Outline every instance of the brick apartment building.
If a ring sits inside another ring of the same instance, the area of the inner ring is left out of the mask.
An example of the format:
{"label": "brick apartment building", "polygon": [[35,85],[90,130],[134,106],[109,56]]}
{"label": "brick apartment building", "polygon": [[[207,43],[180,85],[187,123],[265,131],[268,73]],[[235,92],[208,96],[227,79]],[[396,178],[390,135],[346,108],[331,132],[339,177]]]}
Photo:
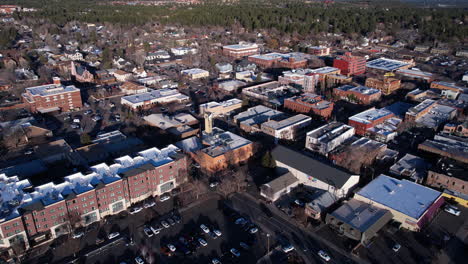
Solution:
{"label": "brick apartment building", "polygon": [[383,79],[371,78],[367,78],[365,84],[365,86],[372,88],[379,89],[384,95],[388,95],[399,89],[401,86],[401,80],[395,78],[391,78],[385,77]]}
{"label": "brick apartment building", "polygon": [[371,104],[372,102],[380,100],[381,96],[381,91],[377,89],[371,88],[364,86],[358,86],[356,87],[352,85],[344,85],[333,90],[334,95],[343,100],[349,101],[354,103],[365,104],[363,105]]}
{"label": "brick apartment building", "polygon": [[246,43],[240,43],[238,44],[223,46],[223,50],[222,50],[224,55],[227,56],[234,58],[241,58],[247,56],[254,55],[259,53],[259,48],[257,44],[253,43],[254,44]]}
{"label": "brick apartment building", "polygon": [[329,47],[321,46],[312,46],[307,48],[308,53],[318,56],[326,56],[330,55],[330,49]]}
{"label": "brick apartment building", "polygon": [[276,67],[281,68],[291,68],[289,69],[306,68],[308,61],[308,55],[301,53],[288,53],[284,54],[276,53],[267,53],[269,54],[256,55],[248,56],[248,60],[264,68],[272,68]]}
{"label": "brick apartment building", "polygon": [[0,247],[8,247],[16,241],[21,240],[25,248],[29,248],[29,241],[42,241],[55,238],[62,234],[70,232],[70,228],[88,225],[106,216],[116,214],[126,209],[131,205],[151,197],[157,196],[170,191],[186,180],[187,164],[187,156],[180,153],[178,148],[172,145],[160,150],[153,148],[140,152],[134,158],[127,156],[116,159],[114,164],[109,166],[104,163],[91,167],[91,172],[87,174],[78,173],[65,177],[63,182],[58,184],[51,182],[34,188],[28,180],[20,180],[16,176],[8,177],[4,174],[0,174],[0,192],[4,200],[1,205],[0,222]]}
{"label": "brick apartment building", "polygon": [[333,67],[338,68],[341,70],[341,74],[346,75],[357,75],[365,73],[366,69],[366,60],[364,57],[352,56],[352,54],[348,52],[346,54],[335,59],[333,63]]}
{"label": "brick apartment building", "polygon": [[68,86],[61,85],[59,78],[54,78],[53,84],[51,84],[26,88],[24,93],[22,95],[23,102],[29,107],[31,112],[36,112],[45,113],[53,111],[60,111],[65,112],[82,108],[82,101],[79,89],[72,85]]}
{"label": "brick apartment building", "polygon": [[285,99],[284,103],[284,107],[293,111],[301,113],[313,113],[322,117],[326,119],[330,118],[333,110],[334,104],[331,102],[324,100],[322,96],[314,94],[309,93],[305,93],[305,94]]}
{"label": "brick apartment building", "polygon": [[367,130],[377,125],[382,123],[391,118],[395,116],[393,113],[388,110],[384,109],[377,109],[374,107],[372,108],[357,114],[349,118],[348,123],[351,127],[352,125],[355,129],[355,133],[362,136],[366,134]]}

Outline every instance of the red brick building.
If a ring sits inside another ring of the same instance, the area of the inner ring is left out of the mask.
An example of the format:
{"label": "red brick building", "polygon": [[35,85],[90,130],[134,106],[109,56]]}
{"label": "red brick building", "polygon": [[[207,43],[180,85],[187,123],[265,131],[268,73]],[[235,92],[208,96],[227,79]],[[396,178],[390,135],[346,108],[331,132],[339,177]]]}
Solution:
{"label": "red brick building", "polygon": [[19,11],[21,9],[20,6],[14,5],[0,5],[0,14],[12,14],[16,11]]}
{"label": "red brick building", "polygon": [[341,74],[346,75],[356,75],[365,73],[366,69],[366,59],[362,57],[354,56],[350,55],[352,54],[348,52],[346,54],[335,59],[332,66],[341,70]]}
{"label": "red brick building", "polygon": [[384,77],[383,79],[371,78],[367,78],[365,84],[365,86],[372,88],[379,89],[384,95],[388,95],[399,89],[401,86],[401,80],[394,78]]}
{"label": "red brick building", "polygon": [[331,102],[324,100],[322,96],[320,96],[315,94],[307,93],[302,95],[289,98],[284,101],[284,107],[293,111],[301,113],[313,113],[322,117],[326,119],[330,118],[333,110],[334,104]]}
{"label": "red brick building", "polygon": [[385,109],[377,109],[373,107],[373,108],[367,110],[351,117],[349,117],[348,124],[355,128],[355,133],[362,136],[365,135],[368,129],[382,123],[388,119],[395,117],[393,113]]}
{"label": "red brick building", "polygon": [[223,53],[224,55],[229,56],[233,58],[241,58],[247,56],[254,55],[259,53],[259,48],[257,44],[239,43],[239,44],[223,46]]}
{"label": "red brick building", "polygon": [[307,48],[308,53],[318,56],[326,56],[330,54],[330,49],[329,47],[321,46],[312,46]]}
{"label": "red brick building", "polygon": [[381,96],[380,90],[364,86],[360,86],[356,87],[352,85],[344,85],[333,90],[334,95],[343,100],[349,101],[353,103],[364,104],[369,104],[375,101],[380,100]]}
{"label": "red brick building", "polygon": [[306,68],[308,61],[307,54],[297,53],[288,53],[284,54],[276,53],[270,53],[266,54],[249,56],[248,60],[264,68],[273,68],[277,67],[282,68],[288,68],[292,69],[301,68]]}
{"label": "red brick building", "polygon": [[31,112],[36,112],[45,113],[53,111],[60,111],[67,112],[73,110],[82,108],[82,101],[79,89],[72,85],[68,86],[63,86],[60,82],[60,78],[54,78],[53,84],[39,86],[26,88],[24,93],[22,95],[23,102],[29,107]]}

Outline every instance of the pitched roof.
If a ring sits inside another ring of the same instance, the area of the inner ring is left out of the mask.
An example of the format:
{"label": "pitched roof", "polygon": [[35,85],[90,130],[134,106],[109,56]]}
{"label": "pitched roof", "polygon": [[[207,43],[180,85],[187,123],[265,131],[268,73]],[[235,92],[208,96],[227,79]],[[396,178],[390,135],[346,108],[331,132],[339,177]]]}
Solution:
{"label": "pitched roof", "polygon": [[337,188],[341,188],[349,179],[352,175],[339,168],[336,167],[330,164],[327,164],[285,147],[280,145],[278,145],[272,152],[273,157],[278,161],[296,169],[321,181],[328,184],[333,185]]}

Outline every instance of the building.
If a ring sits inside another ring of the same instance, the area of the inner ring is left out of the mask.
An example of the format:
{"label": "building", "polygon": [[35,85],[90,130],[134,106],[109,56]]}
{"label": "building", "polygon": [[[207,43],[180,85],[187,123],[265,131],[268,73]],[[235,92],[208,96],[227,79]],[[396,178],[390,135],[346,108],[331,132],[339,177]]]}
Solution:
{"label": "building", "polygon": [[15,176],[10,178],[0,174],[0,190],[2,199],[0,224],[1,240],[0,246],[10,246],[10,243],[19,241],[29,244],[27,240],[38,242],[55,238],[79,226],[85,226],[97,221],[106,216],[116,214],[126,209],[131,205],[151,197],[158,196],[171,190],[186,180],[187,170],[187,161],[186,156],[181,154],[175,146],[171,145],[163,149],[152,148],[140,152],[134,157],[126,156],[116,159],[114,164],[110,165],[103,163],[91,167],[90,172],[83,174],[79,172],[65,177],[63,182],[57,184],[52,182],[34,187],[26,180],[21,181]]}
{"label": "building", "polygon": [[327,156],[329,152],[330,152],[340,145],[345,141],[354,136],[355,132],[354,127],[350,126],[337,122],[331,122],[307,133],[305,147],[313,152],[317,152],[323,155]]}
{"label": "building", "polygon": [[240,113],[234,116],[234,123],[238,124],[241,129],[249,133],[255,133],[261,131],[261,124],[270,120],[281,120],[287,117],[284,113],[262,105],[257,105],[259,106],[252,107],[243,112]]}
{"label": "building", "polygon": [[248,60],[264,68],[291,68],[289,69],[306,68],[310,55],[305,54],[303,53],[293,52],[291,53],[287,53],[283,54],[279,53],[273,53],[254,55],[248,57]]}
{"label": "building", "polygon": [[443,105],[439,105],[436,101],[429,99],[424,100],[424,101],[408,110],[405,116],[405,121],[412,121],[423,126],[430,128],[437,129],[440,125],[448,120],[452,119],[456,116],[457,110],[452,107]]}
{"label": "building", "polygon": [[404,156],[393,165],[390,168],[390,173],[398,177],[408,178],[414,181],[414,182],[422,184],[423,180],[426,178],[429,165],[425,160],[419,157],[409,154],[407,154]]}
{"label": "building", "polygon": [[142,108],[143,109],[150,108],[157,104],[167,104],[176,102],[177,103],[188,102],[190,98],[187,96],[180,93],[174,89],[161,89],[159,90],[151,90],[147,92],[133,95],[125,96],[121,98],[121,104],[129,107],[134,110]]}
{"label": "building", "polygon": [[348,52],[344,54],[344,55],[337,58],[333,61],[333,67],[340,69],[341,73],[341,74],[349,76],[352,75],[357,75],[365,73],[366,69],[366,60],[364,57],[352,56],[352,54]]}
{"label": "building", "polygon": [[300,183],[297,178],[289,172],[286,173],[267,183],[260,186],[260,195],[268,200],[273,202],[279,199],[283,195],[287,194]]}
{"label": "building", "polygon": [[[441,81],[435,81],[431,83],[430,88],[442,90],[449,90],[458,93],[464,93],[467,89],[463,87],[459,86],[458,86],[454,83],[445,82]],[[456,99],[454,98],[449,98],[452,99]]]}
{"label": "building", "polygon": [[359,181],[359,175],[352,175],[330,164],[327,164],[285,147],[279,144],[272,152],[273,157],[276,162],[278,172],[283,173],[290,171],[299,181],[299,183],[308,186],[322,190],[329,191],[337,197],[340,198],[344,197],[349,194]]}
{"label": "building", "polygon": [[303,137],[306,131],[303,130],[311,124],[311,117],[301,114],[296,115],[279,121],[273,120],[268,121],[261,124],[261,128],[262,132],[278,140],[280,139],[283,140],[295,141]]}
{"label": "building", "polygon": [[395,116],[392,112],[388,110],[383,108],[381,109],[377,109],[374,107],[367,110],[350,117],[347,123],[355,128],[356,134],[361,135],[365,135],[368,129],[372,128],[379,124],[383,123],[387,120]]}
{"label": "building", "polygon": [[171,57],[169,53],[167,51],[163,50],[157,50],[159,51],[148,52],[145,58],[146,61],[151,61],[161,59],[169,59]]}
{"label": "building", "polygon": [[399,180],[382,174],[376,178],[356,193],[354,197],[355,199],[372,205],[381,208],[389,210],[393,216],[393,220],[400,223],[400,227],[414,231],[419,231],[433,218],[439,209],[444,203],[444,199],[441,193],[429,188],[407,180]]}
{"label": "building", "polygon": [[68,86],[62,85],[59,78],[55,77],[52,84],[38,86],[26,88],[22,96],[23,101],[32,112],[46,113],[54,111],[58,111],[67,112],[73,110],[80,109],[82,106],[82,101],[80,91],[81,90],[72,85]]}
{"label": "building", "polygon": [[441,157],[447,157],[464,163],[468,163],[468,153],[465,151],[468,147],[468,140],[464,138],[454,136],[446,135],[436,135],[433,140],[426,139],[423,143],[418,145],[418,149],[434,154]]}
{"label": "building", "polygon": [[284,101],[284,107],[291,110],[296,112],[309,114],[313,113],[326,119],[330,118],[332,114],[334,105],[332,102],[327,101],[323,99],[323,97],[318,95],[309,93],[306,93],[301,95],[288,98]]}
{"label": "building", "polygon": [[[247,83],[239,80],[228,80],[220,82],[217,85],[218,88],[230,93],[237,91],[237,89],[247,85]],[[237,76],[237,73],[236,74]]]}
{"label": "building", "polygon": [[[253,144],[251,141],[230,132],[225,131],[216,127],[212,127],[211,125],[206,126],[201,139],[197,137],[192,137],[178,142],[175,144],[186,152],[199,164],[202,169],[212,173],[220,171],[228,167],[228,166],[245,162],[253,155]],[[212,117],[205,117],[205,123],[206,121]]]}
{"label": "building", "polygon": [[366,65],[366,70],[372,70],[380,73],[385,72],[393,72],[398,70],[407,69],[408,69],[414,66],[414,62],[412,60],[410,61],[403,61],[384,58],[380,58],[367,62]]}
{"label": "building", "polygon": [[10,14],[10,15],[21,10],[21,7],[16,5],[0,5],[0,14]]}
{"label": "building", "polygon": [[322,190],[318,191],[313,190],[315,191],[315,192],[310,202],[305,205],[305,214],[310,218],[317,220],[321,220],[326,214],[331,206],[333,205],[339,200],[338,197],[327,191]]}
{"label": "building", "polygon": [[309,69],[296,69],[298,70],[285,71],[282,76],[278,76],[278,82],[284,85],[288,85],[297,86],[303,88],[307,92],[313,93],[319,81],[319,74],[316,74],[313,70]]}
{"label": "building", "polygon": [[430,83],[431,82],[432,82],[434,77],[432,73],[422,71],[416,68],[411,68],[413,69],[401,69],[396,71],[395,73],[399,76],[409,78],[407,79],[419,80]]}
{"label": "building", "polygon": [[145,93],[148,91],[148,88],[131,81],[127,81],[120,85],[121,92],[122,91],[125,95],[129,95]]}
{"label": "building", "polygon": [[440,190],[447,190],[465,195],[468,195],[468,176],[466,173],[466,165],[460,162],[455,162],[446,158],[442,158],[434,166],[429,169],[426,182],[426,185],[436,188]]}
{"label": "building", "polygon": [[374,88],[380,90],[384,95],[388,95],[401,88],[401,80],[394,78],[384,77],[383,79],[371,78],[367,78],[365,84],[365,86],[372,88]]}
{"label": "building", "polygon": [[228,63],[224,63],[223,62],[219,63],[216,63],[215,66],[219,73],[231,73],[233,71],[233,67],[232,64]]}
{"label": "building", "polygon": [[445,125],[442,132],[446,134],[453,134],[460,137],[468,137],[468,121],[465,121],[465,122],[458,124],[449,123]]}
{"label": "building", "polygon": [[348,101],[353,103],[364,104],[370,104],[376,101],[379,101],[381,97],[381,91],[377,89],[364,86],[343,85],[333,90],[334,95],[340,99]]}
{"label": "building", "polygon": [[122,82],[124,82],[130,80],[132,77],[132,73],[126,72],[122,70],[117,70],[112,73],[117,81]]}
{"label": "building", "polygon": [[242,91],[242,93],[245,97],[264,102],[266,104],[277,106],[280,106],[284,104],[285,99],[293,96],[301,92],[297,89],[287,85],[282,85],[276,81],[272,81],[266,83],[260,84],[245,88]]}
{"label": "building", "polygon": [[330,55],[330,49],[329,47],[321,46],[311,46],[307,48],[308,53],[318,56],[326,56]]}
{"label": "building", "polygon": [[186,76],[193,80],[195,79],[208,78],[209,76],[209,71],[197,68],[192,68],[194,69],[182,70],[181,73],[184,76]]}
{"label": "building", "polygon": [[190,54],[197,54],[197,49],[188,47],[179,47],[177,48],[171,48],[171,52],[176,56],[182,56]]}
{"label": "building", "polygon": [[355,199],[350,199],[349,201],[345,201],[340,207],[331,213],[327,214],[325,222],[340,234],[345,236],[351,239],[359,241],[363,244],[368,244],[387,223],[392,220],[393,216],[389,210],[383,209]]}
{"label": "building", "polygon": [[178,138],[186,138],[197,135],[197,133],[200,131],[189,126],[198,124],[198,120],[189,114],[184,114],[183,113],[173,116],[161,114],[153,114],[143,117],[146,123],[152,126],[157,127],[170,133],[174,135]]}
{"label": "building", "polygon": [[74,64],[76,63],[73,60],[71,63],[71,69],[70,73],[76,81],[83,83],[89,83],[94,82],[94,76],[91,72],[91,71],[87,69],[87,67],[79,63]]}
{"label": "building", "polygon": [[223,46],[223,54],[230,57],[237,58],[241,58],[247,56],[254,55],[259,53],[259,48],[257,44],[253,43],[240,43],[238,44]]}
{"label": "building", "polygon": [[242,100],[236,98],[221,102],[211,102],[199,105],[199,109],[200,115],[202,115],[206,112],[207,113],[213,114],[214,117],[218,116],[227,115],[228,115],[237,110],[242,108]]}

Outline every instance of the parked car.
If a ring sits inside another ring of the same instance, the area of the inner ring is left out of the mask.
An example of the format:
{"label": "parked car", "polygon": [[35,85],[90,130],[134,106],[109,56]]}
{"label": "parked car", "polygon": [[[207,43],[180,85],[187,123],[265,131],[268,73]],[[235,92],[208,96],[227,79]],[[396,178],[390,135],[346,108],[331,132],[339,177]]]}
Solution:
{"label": "parked car", "polygon": [[77,239],[82,237],[84,236],[84,232],[81,231],[73,233],[72,237],[73,239]]}
{"label": "parked car", "polygon": [[250,228],[249,231],[250,234],[254,234],[258,232],[258,228],[254,226]]}
{"label": "parked car", "polygon": [[135,208],[131,208],[129,212],[131,213],[129,214],[135,214],[141,212],[143,208],[141,207],[133,207]]}
{"label": "parked car", "polygon": [[215,258],[214,259],[213,258],[211,262],[213,263],[211,264],[221,264],[221,261],[219,259]]}
{"label": "parked car", "polygon": [[331,260],[331,258],[325,251],[321,250],[318,253],[319,257],[320,257],[327,262]]}
{"label": "parked car", "polygon": [[153,228],[155,227],[150,226],[151,231],[156,235],[159,234],[160,230],[157,228]]}
{"label": "parked car", "polygon": [[114,233],[110,233],[108,236],[108,239],[112,239],[117,237],[121,234],[118,232],[112,232]]}
{"label": "parked car", "polygon": [[154,234],[152,230],[148,227],[144,227],[143,230],[146,236],[148,237],[152,237]]}
{"label": "parked car", "polygon": [[209,233],[210,231],[208,227],[207,227],[203,224],[201,224],[200,227],[203,231],[205,233]]}
{"label": "parked car", "polygon": [[171,218],[170,217],[165,220],[172,226],[173,225],[175,225],[175,221]]}
{"label": "parked car", "polygon": [[294,250],[295,248],[290,244],[286,244],[281,247],[283,248],[281,248],[284,253],[288,253]]}
{"label": "parked car", "polygon": [[174,245],[170,244],[167,245],[167,246],[171,252],[175,252],[176,251],[176,247]]}
{"label": "parked car", "polygon": [[397,243],[392,247],[392,249],[394,252],[398,252],[401,248],[401,245]]}
{"label": "parked car", "polygon": [[244,218],[240,217],[242,218],[238,218],[235,222],[236,225],[245,225],[246,222],[247,224],[247,222]]}
{"label": "parked car", "polygon": [[141,257],[136,257],[135,259],[135,263],[138,264],[144,264],[145,263]]}
{"label": "parked car", "polygon": [[80,127],[80,125],[76,123],[74,123],[69,126],[73,129],[79,129]]}
{"label": "parked car", "polygon": [[198,238],[198,243],[199,241],[200,245],[205,246],[207,246],[207,242],[202,238]]}
{"label": "parked car", "polygon": [[216,229],[215,230],[214,228],[213,233],[217,235],[215,236],[221,237],[219,236],[223,236],[222,235],[221,231],[220,231]]}
{"label": "parked car", "polygon": [[214,181],[212,182],[208,185],[212,188],[213,188],[219,185],[219,182],[218,181]]}
{"label": "parked car", "polygon": [[461,211],[456,207],[452,205],[447,204],[444,208],[444,211],[453,215],[458,216],[460,215]]}
{"label": "parked car", "polygon": [[161,225],[165,228],[169,228],[170,226],[167,222],[163,220],[162,222],[161,220]]}
{"label": "parked car", "polygon": [[170,195],[168,194],[163,194],[162,196],[161,194],[160,201],[162,202],[166,201],[170,199]]}
{"label": "parked car", "polygon": [[240,257],[241,254],[240,253],[237,249],[233,248],[231,248],[230,251],[235,257]]}
{"label": "parked car", "polygon": [[239,244],[241,248],[246,249],[244,250],[248,250],[250,247],[244,242],[240,242]]}
{"label": "parked car", "polygon": [[96,115],[91,119],[96,122],[100,120],[102,120],[102,117],[100,115]]}
{"label": "parked car", "polygon": [[208,233],[211,238],[216,239],[219,237],[212,231],[211,231]]}
{"label": "parked car", "polygon": [[179,215],[175,214],[172,216],[172,218],[176,223],[180,223],[181,221],[181,217]]}
{"label": "parked car", "polygon": [[154,206],[157,204],[153,201],[148,201],[150,202],[146,202],[144,205],[144,208],[149,208]]}
{"label": "parked car", "polygon": [[86,110],[84,113],[84,115],[89,115],[93,113],[93,111],[89,109],[90,110]]}

